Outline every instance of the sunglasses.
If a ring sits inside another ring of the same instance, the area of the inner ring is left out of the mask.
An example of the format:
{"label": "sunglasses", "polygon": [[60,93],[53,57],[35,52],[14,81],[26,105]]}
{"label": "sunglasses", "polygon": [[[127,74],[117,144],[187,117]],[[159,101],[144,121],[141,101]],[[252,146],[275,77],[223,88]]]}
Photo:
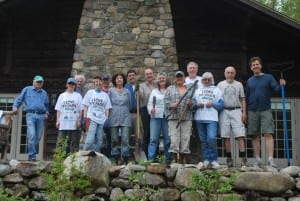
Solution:
{"label": "sunglasses", "polygon": [[211,79],[209,78],[206,78],[201,80],[205,81],[211,81]]}

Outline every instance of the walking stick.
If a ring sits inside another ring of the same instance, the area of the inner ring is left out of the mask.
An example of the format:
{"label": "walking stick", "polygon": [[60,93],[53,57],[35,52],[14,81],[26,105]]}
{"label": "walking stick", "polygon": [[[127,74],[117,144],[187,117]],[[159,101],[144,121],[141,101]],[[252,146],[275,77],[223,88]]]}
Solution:
{"label": "walking stick", "polygon": [[[176,128],[178,128],[183,119],[186,115],[188,108],[188,106],[190,105],[186,104],[183,110],[183,111],[180,116],[178,122],[176,126]],[[197,85],[191,85],[194,86],[192,90],[192,92],[190,96],[190,98],[191,100],[197,87],[195,86]],[[194,81],[196,82],[199,80]]]}
{"label": "walking stick", "polygon": [[147,158],[144,151],[142,150],[141,145],[142,147],[141,130],[141,122],[140,115],[139,100],[140,102],[139,93],[139,85],[136,85],[135,94],[136,92],[136,100],[137,106],[136,104],[137,109],[136,124],[136,133],[137,137],[136,141],[136,145],[134,153],[135,161],[139,162],[143,162],[147,161]]}
{"label": "walking stick", "polygon": [[[289,142],[287,122],[286,111],[285,92],[285,86],[283,85],[281,85],[281,95],[282,105],[283,119],[284,133],[285,145],[285,149],[287,160],[288,166],[290,166],[290,161],[289,146]],[[289,61],[287,62],[280,63],[268,64],[272,67],[268,67],[271,69],[269,70],[280,72],[280,76],[282,80],[283,78],[283,71],[286,71],[291,69],[294,67],[294,63],[293,61]]]}
{"label": "walking stick", "polygon": [[[180,105],[184,98],[186,97],[190,90],[192,90],[197,84],[199,80],[196,80],[193,84],[193,85],[188,88],[188,89],[184,94],[179,100],[177,105]],[[174,107],[166,117],[167,121],[168,119],[171,115],[172,114],[176,111],[177,107]]]}
{"label": "walking stick", "polygon": [[[288,166],[290,166],[290,156],[289,152],[288,133],[287,123],[286,112],[285,93],[284,85],[281,85],[282,104],[283,110],[283,116],[284,130],[285,142],[286,150],[286,154],[287,158]],[[281,79],[283,79],[283,74],[284,73],[280,72],[281,76]]]}

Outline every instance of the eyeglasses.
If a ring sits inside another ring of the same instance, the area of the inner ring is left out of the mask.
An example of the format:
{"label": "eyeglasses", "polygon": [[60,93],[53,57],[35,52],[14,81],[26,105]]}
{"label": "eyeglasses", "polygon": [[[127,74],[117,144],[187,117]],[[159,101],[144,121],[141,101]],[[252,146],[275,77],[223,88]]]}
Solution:
{"label": "eyeglasses", "polygon": [[206,78],[201,80],[205,81],[211,81],[211,79],[209,78]]}

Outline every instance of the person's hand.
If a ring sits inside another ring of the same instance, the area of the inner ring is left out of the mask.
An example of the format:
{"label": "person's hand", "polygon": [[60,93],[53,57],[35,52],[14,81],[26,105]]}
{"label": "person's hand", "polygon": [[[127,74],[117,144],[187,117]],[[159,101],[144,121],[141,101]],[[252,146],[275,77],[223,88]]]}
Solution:
{"label": "person's hand", "polygon": [[91,120],[90,118],[86,118],[86,122],[85,129],[87,132],[89,129],[90,124]]}
{"label": "person's hand", "polygon": [[60,124],[58,120],[56,123],[56,128],[59,129]]}
{"label": "person's hand", "polygon": [[204,106],[204,104],[203,103],[199,103],[196,105],[200,108],[203,108]]}
{"label": "person's hand", "polygon": [[81,119],[78,119],[76,123],[77,125],[77,129],[80,128],[81,124]]}
{"label": "person's hand", "polygon": [[48,119],[48,114],[44,114],[44,119]]}
{"label": "person's hand", "polygon": [[286,81],[284,79],[280,79],[279,83],[280,81],[280,85],[286,86],[284,85],[286,85]]}
{"label": "person's hand", "polygon": [[193,104],[193,101],[190,99],[186,99],[186,103],[189,107],[190,106]]}
{"label": "person's hand", "polygon": [[209,108],[213,106],[213,103],[211,102],[207,102],[206,105],[207,108]]}
{"label": "person's hand", "polygon": [[12,111],[12,114],[15,115],[17,114],[18,110],[14,108]]}
{"label": "person's hand", "polygon": [[155,114],[155,108],[153,108],[152,107],[151,112],[152,115]]}
{"label": "person's hand", "polygon": [[176,102],[172,104],[171,107],[173,108],[177,108],[179,104],[177,103],[179,102]]}

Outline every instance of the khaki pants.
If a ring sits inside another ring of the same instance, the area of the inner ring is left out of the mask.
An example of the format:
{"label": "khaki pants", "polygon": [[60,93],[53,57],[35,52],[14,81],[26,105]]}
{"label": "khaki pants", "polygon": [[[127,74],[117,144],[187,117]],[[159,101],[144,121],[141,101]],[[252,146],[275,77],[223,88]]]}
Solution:
{"label": "khaki pants", "polygon": [[169,151],[173,153],[190,154],[190,147],[189,149],[190,143],[190,137],[192,133],[192,121],[182,121],[178,127],[177,129],[176,126],[178,122],[178,120],[169,120],[168,122],[169,130],[169,134],[171,143],[170,145],[170,149]]}

